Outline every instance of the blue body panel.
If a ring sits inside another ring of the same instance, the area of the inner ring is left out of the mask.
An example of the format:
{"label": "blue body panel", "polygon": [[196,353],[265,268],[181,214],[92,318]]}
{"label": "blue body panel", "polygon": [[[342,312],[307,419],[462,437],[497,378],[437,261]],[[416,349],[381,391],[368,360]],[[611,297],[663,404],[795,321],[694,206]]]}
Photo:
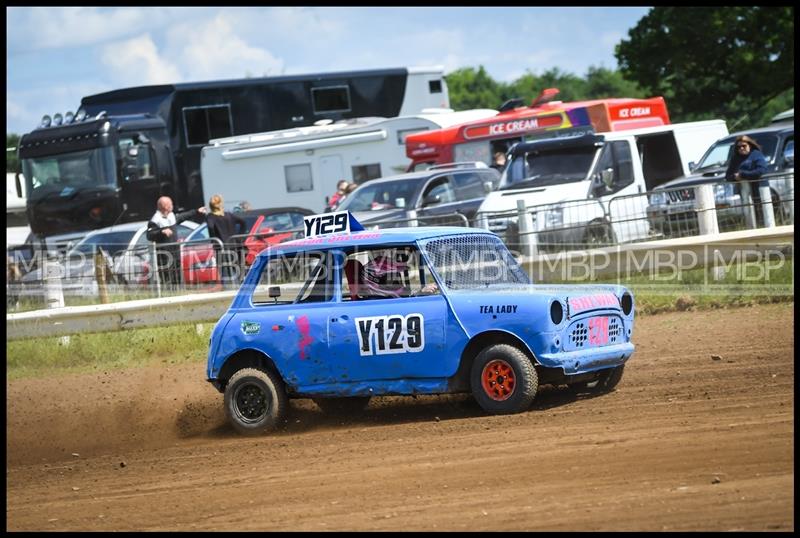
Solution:
{"label": "blue body panel", "polygon": [[[341,260],[340,248],[357,247],[412,245],[440,236],[493,234],[468,228],[422,227],[319,237],[283,243],[260,254],[227,312],[218,322],[212,334],[208,359],[207,375],[210,382],[217,379],[226,360],[241,350],[253,350],[270,359],[293,394],[336,396],[392,394],[431,394],[449,391],[449,379],[457,373],[463,353],[472,338],[496,330],[518,338],[541,367],[561,369],[565,375],[581,374],[622,364],[632,355],[633,310],[626,317],[620,307],[620,298],[627,290],[621,286],[490,285],[482,289],[450,290],[437,281],[442,294],[366,301],[341,301],[341,289],[335,289],[331,301],[297,304],[253,305],[251,297],[263,268],[270,256],[313,250],[330,250]],[[561,302],[565,316],[557,326],[549,317],[552,302]],[[341,281],[340,264],[334,264],[334,282]]]}

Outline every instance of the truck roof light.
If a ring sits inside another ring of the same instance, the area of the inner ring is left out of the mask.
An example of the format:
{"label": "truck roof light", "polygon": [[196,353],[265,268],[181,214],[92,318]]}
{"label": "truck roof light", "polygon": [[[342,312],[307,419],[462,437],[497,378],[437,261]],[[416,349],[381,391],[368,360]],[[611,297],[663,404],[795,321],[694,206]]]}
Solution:
{"label": "truck roof light", "polygon": [[69,124],[73,122],[75,116],[73,112],[69,111],[67,111],[64,116],[64,122],[65,124]]}
{"label": "truck roof light", "polygon": [[79,108],[75,116],[75,120],[76,122],[80,122],[84,120],[87,116],[85,109]]}
{"label": "truck roof light", "polygon": [[42,117],[42,119],[40,125],[40,127],[45,128],[50,126],[52,122],[52,120],[50,116],[46,114]]}
{"label": "truck roof light", "polygon": [[55,113],[53,117],[53,125],[58,126],[62,124],[63,117],[61,113]]}

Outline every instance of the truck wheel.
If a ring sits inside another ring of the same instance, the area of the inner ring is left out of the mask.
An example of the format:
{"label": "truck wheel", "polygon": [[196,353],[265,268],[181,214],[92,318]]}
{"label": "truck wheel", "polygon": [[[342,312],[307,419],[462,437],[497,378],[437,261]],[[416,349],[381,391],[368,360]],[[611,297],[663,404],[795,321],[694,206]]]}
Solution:
{"label": "truck wheel", "polygon": [[234,427],[241,434],[254,435],[273,430],[277,427],[284,417],[288,407],[288,398],[282,381],[277,375],[254,368],[246,368],[238,371],[232,375],[225,389],[224,400],[226,414]]}
{"label": "truck wheel", "polygon": [[613,231],[609,225],[605,223],[595,223],[590,225],[589,226],[584,235],[583,243],[589,248],[599,247],[612,245],[616,243]]}
{"label": "truck wheel", "polygon": [[602,373],[595,387],[598,392],[611,392],[619,383],[623,376],[625,364],[609,369]]}
{"label": "truck wheel", "polygon": [[313,402],[324,412],[328,414],[339,415],[343,415],[356,414],[362,412],[367,406],[371,398],[370,396],[356,396],[352,397],[312,398]]}
{"label": "truck wheel", "polygon": [[470,376],[472,394],[483,410],[492,414],[509,414],[521,412],[527,409],[535,397],[538,387],[538,377],[535,369],[528,357],[516,347],[506,344],[496,344],[486,348],[478,354],[473,363]]}

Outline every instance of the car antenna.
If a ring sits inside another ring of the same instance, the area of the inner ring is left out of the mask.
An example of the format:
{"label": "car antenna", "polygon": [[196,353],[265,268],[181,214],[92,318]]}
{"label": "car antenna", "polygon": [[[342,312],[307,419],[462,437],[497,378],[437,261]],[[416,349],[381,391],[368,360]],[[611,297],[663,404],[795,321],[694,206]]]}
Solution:
{"label": "car antenna", "polygon": [[114,222],[111,226],[112,227],[116,225],[119,221],[123,214],[127,211],[128,207],[127,203],[123,203],[123,208],[122,210]]}

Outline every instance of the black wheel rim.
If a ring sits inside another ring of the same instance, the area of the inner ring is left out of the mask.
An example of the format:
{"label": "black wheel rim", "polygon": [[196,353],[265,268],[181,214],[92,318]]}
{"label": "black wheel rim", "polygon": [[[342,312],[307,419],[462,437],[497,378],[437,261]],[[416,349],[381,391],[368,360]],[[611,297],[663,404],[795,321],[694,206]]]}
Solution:
{"label": "black wheel rim", "polygon": [[270,403],[269,395],[265,392],[261,386],[253,383],[246,383],[238,386],[234,394],[234,406],[237,417],[244,423],[255,423],[260,421],[267,413]]}

